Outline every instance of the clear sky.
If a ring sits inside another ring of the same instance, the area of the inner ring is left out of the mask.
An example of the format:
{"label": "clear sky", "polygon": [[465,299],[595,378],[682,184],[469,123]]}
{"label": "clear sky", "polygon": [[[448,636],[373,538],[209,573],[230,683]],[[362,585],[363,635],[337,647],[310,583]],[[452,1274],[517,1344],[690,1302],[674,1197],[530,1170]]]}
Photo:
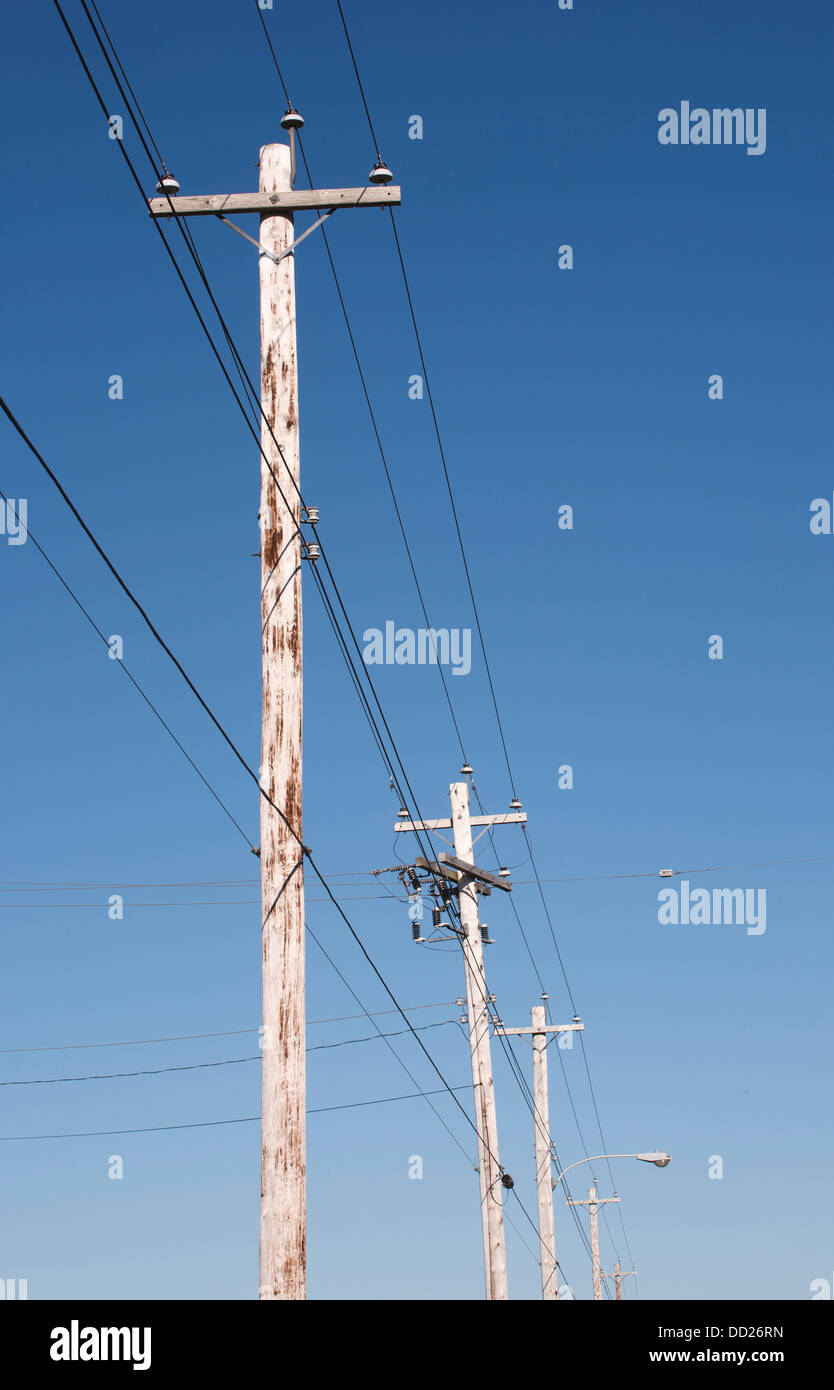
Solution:
{"label": "clear sky", "polygon": [[[813,1279],[834,1279],[834,1233],[825,1188],[834,1148],[831,1119],[831,535],[810,533],[810,502],[834,494],[830,439],[831,7],[822,0],[594,0],[403,5],[353,0],[344,4],[382,153],[404,189],[398,224],[513,770],[585,1040],[607,1150],[669,1149],[671,1166],[613,1163],[628,1244],[613,1206],[603,1227],[603,1268],[638,1266],[641,1298],[808,1298]],[[3,394],[252,765],[259,762],[258,457],[50,2],[7,9],[0,108],[5,148]],[[260,950],[256,859],[36,552],[0,536],[3,661],[0,1079],[3,1083],[250,1059],[258,1053]],[[27,1278],[30,1297],[256,1298],[259,1132],[252,1122],[128,1135],[3,1142],[0,1278]],[[481,1298],[481,1239],[470,1127],[447,1095],[432,1097],[467,1158],[421,1098],[309,1116],[309,1267],[312,1298]],[[398,807],[312,584],[305,583],[305,837],[401,1003],[445,1005],[411,1015],[450,1083],[465,1086],[470,1064],[454,1001],[464,988],[458,948],[413,946],[407,912],[369,872],[397,862],[392,828]],[[100,5],[158,144],[186,194],[253,190],[259,146],[281,137],[282,94],[250,0]],[[423,624],[324,250],[316,232],[297,253],[303,494],[321,509],[321,533],[355,630]],[[469,629],[474,623],[427,401],[408,398],[419,365],[387,212],[337,214],[328,235],[433,625]],[[257,842],[258,796],[6,420],[0,420],[0,488],[28,504],[28,526],[107,635],[122,635],[125,661],[251,839]],[[257,1115],[260,1064],[240,1064],[117,1079],[0,1087],[0,1137],[195,1124]],[[361,184],[375,157],[334,0],[278,1],[265,16],[322,187]],[[461,758],[436,670],[397,664],[371,670],[424,815],[444,816]],[[321,1110],[415,1091],[384,1043],[374,1041],[309,1053],[309,1107]],[[257,252],[217,221],[192,227],[206,270],[251,372],[258,370]],[[470,674],[448,680],[483,804],[501,812],[512,797],[477,639]],[[766,889],[766,927],[659,923],[657,870],[668,866],[696,888]],[[541,991],[507,901],[490,898],[488,976],[504,1023],[523,1026]],[[579,1047],[558,1059],[551,1048],[551,1126],[563,1165],[602,1149]],[[515,902],[558,1023],[573,1014],[520,830],[495,834],[516,881]],[[766,147],[659,144],[658,112],[682,106],[766,110]],[[374,1031],[333,967],[309,941],[309,1019],[310,1048]],[[500,1150],[526,1211],[535,1214],[531,1117],[504,1055],[495,1048]],[[392,1006],[316,882],[309,883],[309,924],[367,1009]],[[534,1234],[514,1196],[507,1203],[510,1296],[538,1296]],[[577,1297],[590,1298],[590,1265],[566,1206],[556,1202],[557,1252]],[[77,0],[65,7],[112,112],[121,108]],[[392,1043],[426,1090],[440,1084],[412,1037]],[[15,1051],[224,1032],[228,1036],[71,1051]],[[153,178],[129,122],[124,142],[152,193]],[[575,1197],[591,1181],[589,1165],[570,1176]],[[126,900],[123,921],[107,916],[115,892]],[[112,375],[124,378],[124,399],[107,398]],[[529,1079],[529,1044],[515,1050]]]}

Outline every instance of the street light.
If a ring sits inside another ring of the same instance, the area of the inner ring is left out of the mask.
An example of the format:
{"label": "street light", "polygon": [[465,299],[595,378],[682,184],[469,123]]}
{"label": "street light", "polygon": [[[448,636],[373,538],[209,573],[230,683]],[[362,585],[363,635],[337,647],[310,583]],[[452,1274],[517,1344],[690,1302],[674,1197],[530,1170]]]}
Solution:
{"label": "street light", "polygon": [[[619,1201],[619,1197],[601,1199],[597,1198],[596,1181],[594,1178],[587,1201],[568,1201],[569,1205],[588,1205],[590,1218],[592,1269],[595,1301],[602,1300],[602,1276],[600,1263],[598,1225],[598,1207],[610,1201]],[[657,1151],[638,1153],[594,1156],[579,1160],[565,1168],[552,1184],[554,1189],[570,1170],[583,1163],[619,1158],[631,1158],[650,1163],[661,1168],[667,1166],[672,1159],[668,1153]]]}
{"label": "street light", "polygon": [[610,1154],[593,1156],[579,1160],[566,1168],[552,1184],[554,1188],[571,1169],[584,1163],[611,1159],[632,1158],[642,1161],[651,1163],[660,1168],[667,1166],[671,1160],[671,1155],[664,1152],[654,1151],[647,1152],[624,1154]]}

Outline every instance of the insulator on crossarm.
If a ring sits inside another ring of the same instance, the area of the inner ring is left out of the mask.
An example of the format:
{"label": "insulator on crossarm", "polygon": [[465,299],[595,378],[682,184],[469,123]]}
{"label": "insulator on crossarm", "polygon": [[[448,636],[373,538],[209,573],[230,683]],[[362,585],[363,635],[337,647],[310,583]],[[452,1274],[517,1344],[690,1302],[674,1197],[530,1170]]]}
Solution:
{"label": "insulator on crossarm", "polygon": [[384,185],[393,181],[393,173],[380,157],[368,175],[368,182],[377,185]]}

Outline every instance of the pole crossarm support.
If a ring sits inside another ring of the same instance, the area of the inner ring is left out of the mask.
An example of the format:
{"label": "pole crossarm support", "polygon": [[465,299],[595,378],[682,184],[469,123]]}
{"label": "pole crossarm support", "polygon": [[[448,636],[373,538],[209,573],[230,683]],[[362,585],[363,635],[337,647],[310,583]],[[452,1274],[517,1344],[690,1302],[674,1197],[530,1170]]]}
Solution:
{"label": "pole crossarm support", "polygon": [[[508,824],[525,824],[528,816],[523,812],[508,812],[491,815],[486,814],[469,817],[471,826],[492,826]],[[452,820],[441,818],[419,821],[404,819],[396,822],[394,826],[395,832],[420,831],[428,831],[452,828]]]}
{"label": "pole crossarm support", "polygon": [[152,198],[147,201],[151,217],[192,216],[250,212],[263,214],[346,207],[400,206],[402,199],[400,186],[369,186],[353,188],[312,190],[285,190],[275,193],[261,192],[238,194],[200,195]]}
{"label": "pole crossarm support", "polygon": [[446,853],[441,852],[438,856],[438,860],[441,867],[447,866],[459,871],[465,877],[487,883],[492,886],[508,892],[512,892],[512,885],[498,875]]}
{"label": "pole crossarm support", "polygon": [[499,888],[503,891],[512,892],[512,886],[497,875],[455,857],[441,853],[436,862],[419,856],[414,859],[415,867],[449,879],[458,886],[472,880]]}
{"label": "pole crossarm support", "polygon": [[509,1028],[497,1024],[494,1030],[496,1034],[511,1035],[539,1035],[543,1033],[559,1033],[584,1030],[584,1024],[575,1022],[565,1025],[545,1025],[541,1027],[531,1027]]}
{"label": "pole crossarm support", "polygon": [[435,861],[428,860],[422,857],[415,857],[415,867],[434,874],[447,878],[457,885],[462,876],[459,872]]}
{"label": "pole crossarm support", "polygon": [[621,1199],[616,1195],[609,1198],[603,1198],[595,1197],[591,1199],[566,1199],[566,1205],[581,1205],[598,1206],[614,1202],[620,1202]]}
{"label": "pole crossarm support", "polygon": [[302,242],[328,218],[336,209],[330,208],[322,216],[299,236],[284,250],[280,254],[275,254],[256,239],[221,214],[216,214],[218,219],[252,244],[263,254],[278,264],[289,255],[293,253],[297,246]]}

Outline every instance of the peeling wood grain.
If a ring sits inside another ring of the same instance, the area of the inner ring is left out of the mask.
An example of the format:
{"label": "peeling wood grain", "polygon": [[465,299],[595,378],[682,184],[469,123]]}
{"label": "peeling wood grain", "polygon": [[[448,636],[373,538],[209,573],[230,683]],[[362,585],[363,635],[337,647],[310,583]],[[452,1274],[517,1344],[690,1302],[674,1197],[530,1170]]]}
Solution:
{"label": "peeling wood grain", "polygon": [[[263,411],[280,445],[280,452],[266,423],[262,427],[261,490],[261,603],[263,663],[262,786],[302,838],[302,656],[300,506],[295,484],[299,482],[299,452],[294,272],[294,256],[285,257],[279,264],[261,255],[261,386]],[[261,865],[263,918],[263,1046],[260,1298],[298,1301],[306,1297],[305,973],[303,875],[298,869],[300,846],[268,802],[261,797]],[[289,189],[289,148],[271,144],[261,149],[260,188],[264,195]],[[262,214],[259,241],[277,254],[289,247],[294,237],[292,212]]]}

